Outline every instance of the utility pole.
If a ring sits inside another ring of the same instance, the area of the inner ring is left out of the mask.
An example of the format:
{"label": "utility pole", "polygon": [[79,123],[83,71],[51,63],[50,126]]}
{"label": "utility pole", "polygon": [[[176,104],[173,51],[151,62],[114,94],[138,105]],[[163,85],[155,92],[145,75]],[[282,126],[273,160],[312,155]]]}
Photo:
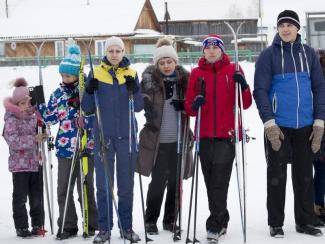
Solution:
{"label": "utility pole", "polygon": [[259,0],[259,12],[260,24],[260,28],[261,44],[261,51],[262,51],[264,47],[263,42],[264,39],[263,32],[262,16],[262,6],[261,1],[263,0]]}
{"label": "utility pole", "polygon": [[7,0],[5,1],[6,11],[6,16],[7,20],[9,16],[8,11],[9,13],[8,6],[8,1]]}
{"label": "utility pole", "polygon": [[168,22],[170,19],[170,15],[168,11],[167,0],[165,0],[165,14],[164,19],[166,23],[166,33],[164,34],[168,35],[169,33],[169,29]]}

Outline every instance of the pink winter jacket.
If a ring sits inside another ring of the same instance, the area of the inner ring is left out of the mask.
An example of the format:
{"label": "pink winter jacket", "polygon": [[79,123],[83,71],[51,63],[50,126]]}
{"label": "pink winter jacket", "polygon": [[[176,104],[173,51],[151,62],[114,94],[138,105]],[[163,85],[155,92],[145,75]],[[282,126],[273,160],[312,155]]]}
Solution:
{"label": "pink winter jacket", "polygon": [[4,118],[4,128],[3,135],[9,147],[9,160],[8,158],[9,170],[11,172],[37,172],[39,168],[37,149],[37,143],[35,139],[36,134],[36,130],[37,120],[34,112],[22,112],[20,108],[17,105],[13,104],[10,98],[4,100],[5,111],[6,110]]}

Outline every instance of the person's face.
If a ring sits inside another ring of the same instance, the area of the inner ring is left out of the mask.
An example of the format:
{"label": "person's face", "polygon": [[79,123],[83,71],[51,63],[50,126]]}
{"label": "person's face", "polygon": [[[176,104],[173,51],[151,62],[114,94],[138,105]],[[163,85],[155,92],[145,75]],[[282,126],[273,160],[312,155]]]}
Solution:
{"label": "person's face", "polygon": [[176,63],[174,59],[168,57],[166,58],[161,58],[158,62],[158,67],[161,73],[167,76],[173,74],[175,70],[176,66]]}
{"label": "person's face", "polygon": [[296,40],[298,31],[298,28],[294,25],[290,23],[283,23],[278,26],[278,32],[281,39],[285,42],[294,42]]}
{"label": "person's face", "polygon": [[205,59],[210,63],[214,63],[221,59],[222,57],[222,51],[219,47],[212,45],[210,45],[203,50],[203,51]]}
{"label": "person's face", "polygon": [[78,76],[73,75],[64,73],[61,74],[63,82],[66,84],[74,83],[74,82],[78,80]]}
{"label": "person's face", "polygon": [[31,106],[30,101],[30,99],[24,99],[21,101],[17,103],[19,104],[17,104],[19,108],[23,111],[25,111]]}
{"label": "person's face", "polygon": [[116,45],[115,45],[108,47],[107,52],[107,58],[109,62],[110,62],[113,67],[118,67],[119,63],[122,61],[124,53],[124,50],[120,47]]}

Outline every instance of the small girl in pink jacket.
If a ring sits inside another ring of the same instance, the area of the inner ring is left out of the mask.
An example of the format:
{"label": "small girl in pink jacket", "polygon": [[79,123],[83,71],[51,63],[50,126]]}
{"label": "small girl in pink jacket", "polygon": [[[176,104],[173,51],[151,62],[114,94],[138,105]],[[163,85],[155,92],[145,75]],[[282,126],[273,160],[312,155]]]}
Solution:
{"label": "small girl in pink jacket", "polygon": [[[17,237],[27,237],[38,234],[40,229],[44,224],[44,212],[42,204],[42,175],[39,169],[37,142],[41,140],[44,136],[43,134],[37,135],[36,127],[37,121],[34,108],[31,106],[29,92],[25,78],[19,78],[15,80],[14,86],[15,88],[11,97],[6,98],[4,101],[5,112],[4,119],[4,126],[3,135],[9,147],[9,157],[8,161],[9,167],[9,171],[12,172],[13,184],[12,204],[13,212],[13,216]],[[28,216],[26,208],[27,196],[29,200],[31,223],[32,228],[30,232],[29,228]]]}

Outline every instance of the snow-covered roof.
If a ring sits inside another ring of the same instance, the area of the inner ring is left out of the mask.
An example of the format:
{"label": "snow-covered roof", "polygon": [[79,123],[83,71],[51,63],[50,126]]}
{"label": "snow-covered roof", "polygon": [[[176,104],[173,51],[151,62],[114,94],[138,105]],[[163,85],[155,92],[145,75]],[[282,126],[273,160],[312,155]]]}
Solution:
{"label": "snow-covered roof", "polygon": [[[258,18],[259,10],[258,0],[214,0],[167,0],[168,7],[168,11],[170,15],[171,21],[192,20],[209,20],[232,19],[245,19]],[[165,9],[165,0],[150,0],[152,4],[157,17],[159,21],[164,21]]]}
{"label": "snow-covered roof", "polygon": [[87,35],[91,36],[100,35],[119,35],[132,34],[144,4],[145,0],[23,0],[8,1],[9,5],[9,17],[7,20],[2,13],[0,20],[0,37],[18,37],[38,36]]}
{"label": "snow-covered roof", "polygon": [[[128,35],[133,34],[138,19],[145,2],[145,0],[22,0],[8,0],[9,18],[5,19],[5,10],[4,1],[0,1],[0,38],[20,37],[25,39],[35,37],[89,36],[112,35]],[[168,8],[172,21],[179,20],[204,20],[227,19],[240,19],[257,18],[258,14],[258,0],[247,0],[243,1],[239,0],[197,0],[193,1],[187,0],[168,0]],[[165,12],[165,0],[150,0],[157,17],[159,21],[163,21]]]}

